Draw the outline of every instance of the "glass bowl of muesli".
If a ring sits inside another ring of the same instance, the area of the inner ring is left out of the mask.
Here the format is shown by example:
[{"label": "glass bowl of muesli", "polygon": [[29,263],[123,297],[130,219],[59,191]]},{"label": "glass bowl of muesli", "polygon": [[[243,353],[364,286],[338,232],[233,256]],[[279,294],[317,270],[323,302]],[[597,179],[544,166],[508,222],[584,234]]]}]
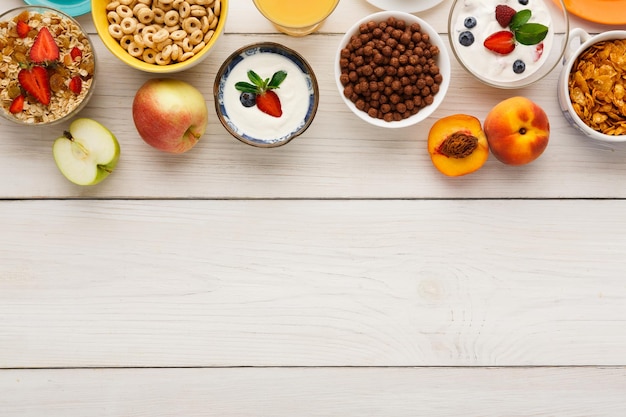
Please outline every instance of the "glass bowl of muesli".
[{"label": "glass bowl of muesli", "polygon": [[76,20],[62,12],[45,6],[26,6],[12,9],[0,15],[0,50],[2,54],[0,65],[0,114],[7,120],[21,125],[36,126],[55,124],[75,116],[86,104],[94,91],[95,61],[94,48],[87,34]]}]

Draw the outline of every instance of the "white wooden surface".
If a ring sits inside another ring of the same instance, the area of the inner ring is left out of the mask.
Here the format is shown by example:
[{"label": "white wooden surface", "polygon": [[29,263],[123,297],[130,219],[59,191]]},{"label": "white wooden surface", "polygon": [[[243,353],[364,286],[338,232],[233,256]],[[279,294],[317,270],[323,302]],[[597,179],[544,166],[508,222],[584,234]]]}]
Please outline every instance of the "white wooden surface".
[{"label": "white wooden surface", "polygon": [[[343,31],[356,19],[378,10],[362,0],[343,0],[320,33],[299,39],[277,34],[248,0],[232,0],[226,34],[205,63],[176,77],[190,81],[205,93],[212,117],[207,134],[193,151],[181,156],[164,155],[142,143],[132,124],[130,105],[135,91],[150,75],[128,69],[114,59],[97,39],[88,15],[80,18],[97,45],[101,80],[90,104],[80,115],[97,119],[115,131],[123,150],[118,170],[98,187],[75,187],[58,174],[51,156],[51,142],[65,127],[22,129],[0,123],[0,416],[419,416],[626,416],[626,219],[626,146],[591,143],[568,126],[559,112],[555,89],[558,69],[534,87],[517,91],[498,91],[471,80],[453,60],[452,88],[440,109],[422,125],[388,132],[364,124],[344,108],[332,79],[332,58]],[[281,149],[255,149],[231,139],[213,114],[212,86],[218,66],[234,49],[261,39],[278,41],[301,52],[313,66],[321,86],[321,105],[314,123],[304,135]],[[523,94],[544,106],[552,125],[551,143],[542,158],[525,167],[507,167],[491,157],[483,169],[465,178],[445,178],[432,167],[425,148],[426,133],[438,117],[464,110],[482,119],[495,103],[514,94]],[[445,36],[448,0],[421,14]],[[572,18],[572,25],[594,32],[613,29]],[[0,11],[22,3],[18,0],[3,0]]]}]

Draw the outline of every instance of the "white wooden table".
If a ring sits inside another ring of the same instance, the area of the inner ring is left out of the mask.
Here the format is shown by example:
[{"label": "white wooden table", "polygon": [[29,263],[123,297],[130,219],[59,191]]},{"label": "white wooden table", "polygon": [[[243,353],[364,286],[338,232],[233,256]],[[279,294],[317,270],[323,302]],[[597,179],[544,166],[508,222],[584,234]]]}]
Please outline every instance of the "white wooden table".
[{"label": "white wooden table", "polygon": [[[319,33],[300,39],[277,34],[248,0],[232,0],[226,33],[211,56],[197,68],[173,76],[191,82],[205,94],[211,116],[208,132],[191,152],[175,157],[146,146],[134,128],[130,108],[135,91],[150,75],[127,68],[102,47],[88,15],[80,17],[96,44],[100,79],[94,97],[80,115],[99,120],[114,132],[122,145],[121,161],[114,174],[98,186],[82,188],[65,181],[54,164],[50,144],[67,126],[26,129],[0,124],[0,417],[329,416],[448,416],[578,416],[626,416],[626,146],[590,142],[567,124],[559,111],[556,95],[557,70],[531,88],[513,91],[491,89],[467,76],[453,58],[451,88],[442,106],[423,124],[399,130],[374,129],[350,113],[341,100],[332,78],[333,57],[342,33],[354,20],[378,10],[363,0],[344,0]],[[305,134],[280,149],[256,149],[231,138],[214,115],[212,88],[216,70],[234,49],[260,39],[276,41],[300,51],[316,69],[322,100],[314,123]],[[433,168],[425,146],[428,130],[437,118],[462,111],[483,119],[494,104],[517,93],[533,99],[548,112],[552,128],[550,143],[542,158],[524,167],[504,166],[492,156],[481,170],[463,178],[446,178]],[[420,15],[445,35],[449,0]],[[572,18],[571,24],[597,33],[611,28]],[[0,11],[22,4],[20,0],[3,0]]]}]

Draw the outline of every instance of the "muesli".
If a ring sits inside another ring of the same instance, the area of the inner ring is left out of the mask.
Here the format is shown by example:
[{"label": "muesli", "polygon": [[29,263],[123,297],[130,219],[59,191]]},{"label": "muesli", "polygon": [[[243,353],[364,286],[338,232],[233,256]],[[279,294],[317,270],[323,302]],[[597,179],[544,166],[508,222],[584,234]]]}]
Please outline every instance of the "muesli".
[{"label": "muesli", "polygon": [[25,10],[10,19],[0,22],[0,50],[2,54],[0,65],[0,98],[2,109],[9,118],[13,118],[26,124],[45,124],[59,120],[74,111],[86,98],[93,82],[95,67],[94,53],[88,38],[74,21],[51,10],[37,11]]}]

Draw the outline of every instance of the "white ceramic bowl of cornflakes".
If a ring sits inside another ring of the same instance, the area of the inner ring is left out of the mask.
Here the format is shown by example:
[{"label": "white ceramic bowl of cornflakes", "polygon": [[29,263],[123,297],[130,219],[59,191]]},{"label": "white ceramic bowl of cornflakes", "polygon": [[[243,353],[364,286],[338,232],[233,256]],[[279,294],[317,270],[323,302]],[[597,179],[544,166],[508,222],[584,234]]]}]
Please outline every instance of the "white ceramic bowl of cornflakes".
[{"label": "white ceramic bowl of cornflakes", "polygon": [[[570,47],[565,54],[566,62],[561,71],[558,84],[558,100],[564,116],[572,126],[590,138],[607,142],[626,142],[626,31],[622,30],[609,31],[593,36],[577,27],[570,32]],[[572,40],[580,40],[580,46],[572,46]]]}]

